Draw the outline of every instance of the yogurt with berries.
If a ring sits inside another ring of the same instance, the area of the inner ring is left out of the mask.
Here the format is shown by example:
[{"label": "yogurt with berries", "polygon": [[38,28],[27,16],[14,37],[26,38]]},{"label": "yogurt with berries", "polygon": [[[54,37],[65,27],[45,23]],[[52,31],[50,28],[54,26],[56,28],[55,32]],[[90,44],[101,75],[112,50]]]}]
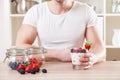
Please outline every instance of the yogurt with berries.
[{"label": "yogurt with berries", "polygon": [[80,65],[80,59],[83,54],[86,53],[86,50],[81,48],[76,49],[78,48],[73,48],[72,50],[71,48],[71,53],[70,53],[72,61],[72,64],[75,65]]}]

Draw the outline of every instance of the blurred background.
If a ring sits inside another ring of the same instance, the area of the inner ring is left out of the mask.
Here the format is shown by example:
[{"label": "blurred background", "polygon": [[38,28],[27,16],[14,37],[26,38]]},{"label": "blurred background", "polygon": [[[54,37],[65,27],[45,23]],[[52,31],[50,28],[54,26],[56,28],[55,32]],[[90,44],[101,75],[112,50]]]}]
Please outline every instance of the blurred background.
[{"label": "blurred background", "polygon": [[[107,58],[105,59],[112,61],[120,60],[120,26],[120,0],[77,0],[75,1],[80,1],[86,3],[94,9],[98,16],[99,24],[98,28],[100,35],[101,38],[104,42],[105,46],[107,50]],[[22,23],[24,17],[27,11],[33,6],[37,4],[42,4],[40,3],[47,1],[51,1],[49,0],[0,0],[0,61],[2,61],[5,56],[5,50],[10,47],[15,45],[15,41],[17,32]]]}]

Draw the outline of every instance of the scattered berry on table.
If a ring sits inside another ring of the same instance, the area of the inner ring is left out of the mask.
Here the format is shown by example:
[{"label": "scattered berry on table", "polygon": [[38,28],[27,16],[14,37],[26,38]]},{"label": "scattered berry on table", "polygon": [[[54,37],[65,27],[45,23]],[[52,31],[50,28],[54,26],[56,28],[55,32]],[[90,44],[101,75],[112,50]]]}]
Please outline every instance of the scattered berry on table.
[{"label": "scattered berry on table", "polygon": [[38,68],[36,68],[36,72],[39,72],[41,70]]},{"label": "scattered berry on table", "polygon": [[18,68],[18,63],[16,62],[9,62],[9,66],[12,70],[16,70],[17,66]]},{"label": "scattered berry on table", "polygon": [[30,65],[28,65],[25,70],[25,72],[30,73],[30,70],[31,72],[32,66]]},{"label": "scattered berry on table", "polygon": [[39,64],[35,63],[33,65],[32,63],[32,68],[39,68]]},{"label": "scattered berry on table", "polygon": [[47,73],[47,70],[46,69],[42,69],[43,74],[44,73]]},{"label": "scattered berry on table", "polygon": [[19,67],[18,65],[17,70],[21,69],[25,69],[26,68],[24,64],[19,64]]},{"label": "scattered berry on table", "polygon": [[17,71],[21,74],[25,74],[25,69],[20,69]]},{"label": "scattered berry on table", "polygon": [[36,69],[31,69],[30,73],[32,74],[36,74]]}]

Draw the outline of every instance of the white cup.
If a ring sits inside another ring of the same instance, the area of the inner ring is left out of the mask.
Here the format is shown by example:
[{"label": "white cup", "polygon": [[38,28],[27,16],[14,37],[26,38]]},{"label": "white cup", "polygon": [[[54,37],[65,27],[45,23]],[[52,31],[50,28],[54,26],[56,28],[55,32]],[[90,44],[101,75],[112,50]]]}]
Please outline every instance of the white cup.
[{"label": "white cup", "polygon": [[71,53],[70,52],[72,61],[73,69],[80,70],[78,69],[82,69],[84,68],[80,66],[80,58],[84,55],[82,54],[87,54],[85,53]]}]

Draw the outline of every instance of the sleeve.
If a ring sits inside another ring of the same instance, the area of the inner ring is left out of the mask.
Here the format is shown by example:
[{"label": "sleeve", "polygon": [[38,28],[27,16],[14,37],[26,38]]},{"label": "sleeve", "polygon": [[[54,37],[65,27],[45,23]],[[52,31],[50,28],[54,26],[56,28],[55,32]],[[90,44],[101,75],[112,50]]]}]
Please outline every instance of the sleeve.
[{"label": "sleeve", "polygon": [[35,27],[37,26],[38,16],[37,5],[33,6],[33,7],[29,9],[24,18],[23,23],[23,24],[27,24]]},{"label": "sleeve", "polygon": [[94,25],[94,27],[98,26],[97,14],[95,12],[90,6],[87,6],[86,13],[87,18],[86,16],[87,22],[87,27],[93,27]]}]

